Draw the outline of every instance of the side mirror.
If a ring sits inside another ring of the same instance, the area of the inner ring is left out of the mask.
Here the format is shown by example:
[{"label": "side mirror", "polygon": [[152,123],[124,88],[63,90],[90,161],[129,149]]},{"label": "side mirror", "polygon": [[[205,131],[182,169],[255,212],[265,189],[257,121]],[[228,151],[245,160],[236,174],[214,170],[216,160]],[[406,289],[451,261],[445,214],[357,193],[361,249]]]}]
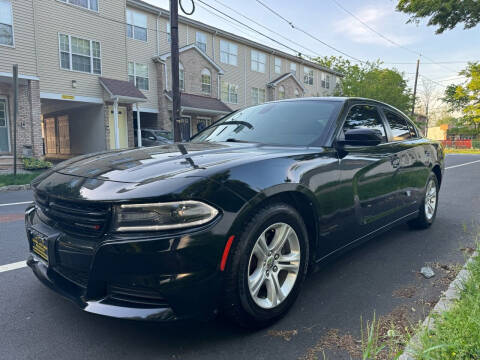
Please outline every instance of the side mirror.
[{"label": "side mirror", "polygon": [[340,144],[354,146],[375,146],[381,143],[383,139],[382,140],[382,135],[379,130],[371,129],[350,129],[345,132],[343,141],[339,141]]}]

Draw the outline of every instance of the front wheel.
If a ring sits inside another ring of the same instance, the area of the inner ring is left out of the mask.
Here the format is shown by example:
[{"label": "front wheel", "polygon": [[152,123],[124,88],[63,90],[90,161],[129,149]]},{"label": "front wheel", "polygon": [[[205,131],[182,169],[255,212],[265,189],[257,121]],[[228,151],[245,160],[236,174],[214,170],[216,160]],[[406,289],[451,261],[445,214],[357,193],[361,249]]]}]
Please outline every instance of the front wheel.
[{"label": "front wheel", "polygon": [[430,227],[433,223],[435,219],[437,211],[438,205],[438,193],[439,189],[437,177],[434,173],[431,173],[427,183],[425,194],[423,199],[419,210],[419,214],[417,218],[412,220],[408,223],[412,228],[417,229],[426,229]]},{"label": "front wheel", "polygon": [[231,254],[231,261],[226,270],[226,281],[224,299],[224,313],[235,322],[244,327],[255,328],[264,327],[277,320],[285,314],[293,304],[298,295],[305,276],[308,262],[308,237],[305,225],[301,217],[295,209],[286,204],[279,203],[268,206],[258,211],[249,222],[236,242]]}]

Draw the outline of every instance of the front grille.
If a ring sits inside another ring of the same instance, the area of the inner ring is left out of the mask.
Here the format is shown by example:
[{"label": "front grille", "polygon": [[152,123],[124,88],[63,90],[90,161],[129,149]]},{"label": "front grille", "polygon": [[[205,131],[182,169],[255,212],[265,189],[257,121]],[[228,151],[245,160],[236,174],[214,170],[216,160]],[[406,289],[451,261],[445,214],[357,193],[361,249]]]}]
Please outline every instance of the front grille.
[{"label": "front grille", "polygon": [[125,286],[109,285],[107,287],[107,302],[113,305],[133,307],[152,308],[163,308],[169,306],[166,300],[154,290],[150,289],[143,289]]},{"label": "front grille", "polygon": [[71,234],[89,237],[98,237],[103,234],[107,225],[109,212],[108,206],[101,204],[95,204],[74,202],[55,198],[39,192],[35,192],[34,197],[36,206],[40,211],[39,217],[43,220],[54,222],[61,230]]}]

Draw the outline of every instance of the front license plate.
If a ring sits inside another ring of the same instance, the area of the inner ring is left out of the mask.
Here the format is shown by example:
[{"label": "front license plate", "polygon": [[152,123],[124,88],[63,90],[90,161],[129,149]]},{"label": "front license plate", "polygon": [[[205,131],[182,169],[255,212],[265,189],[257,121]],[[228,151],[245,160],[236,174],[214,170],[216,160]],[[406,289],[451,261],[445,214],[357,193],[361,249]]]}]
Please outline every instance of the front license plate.
[{"label": "front license plate", "polygon": [[38,233],[32,233],[31,235],[32,251],[39,256],[48,263],[48,238]]}]

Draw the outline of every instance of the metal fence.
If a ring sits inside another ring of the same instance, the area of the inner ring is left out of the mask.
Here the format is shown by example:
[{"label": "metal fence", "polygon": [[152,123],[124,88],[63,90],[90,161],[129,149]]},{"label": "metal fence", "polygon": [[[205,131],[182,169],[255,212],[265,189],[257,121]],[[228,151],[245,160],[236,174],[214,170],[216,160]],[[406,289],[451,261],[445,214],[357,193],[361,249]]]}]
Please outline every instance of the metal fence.
[{"label": "metal fence", "polygon": [[480,149],[480,140],[474,140],[471,139],[467,140],[445,140],[441,141],[444,146],[444,147],[448,148],[459,149]]}]

